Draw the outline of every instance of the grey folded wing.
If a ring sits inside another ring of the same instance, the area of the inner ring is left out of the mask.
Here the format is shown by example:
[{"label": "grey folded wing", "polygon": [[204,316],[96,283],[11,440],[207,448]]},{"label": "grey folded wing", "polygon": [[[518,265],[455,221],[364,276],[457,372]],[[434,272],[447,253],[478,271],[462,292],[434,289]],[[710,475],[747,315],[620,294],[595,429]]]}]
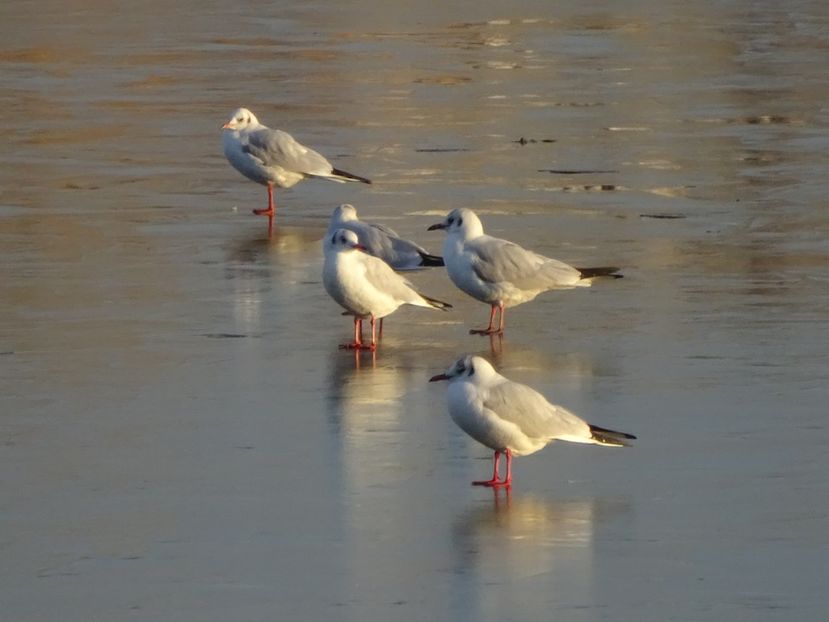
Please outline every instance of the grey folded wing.
[{"label": "grey folded wing", "polygon": [[289,134],[280,130],[274,130],[267,127],[248,133],[248,143],[243,146],[243,150],[257,158],[266,166],[280,167],[288,171],[310,175],[326,176],[331,174],[333,167],[322,155],[298,142]]},{"label": "grey folded wing", "polygon": [[428,254],[426,250],[414,242],[398,237],[390,238],[392,248],[396,254],[403,256],[404,255],[413,255]]},{"label": "grey folded wing", "polygon": [[385,260],[397,269],[407,262],[420,259],[420,253],[426,253],[426,251],[416,244],[408,240],[399,237],[395,231],[383,225],[364,223],[360,223],[365,228],[357,234],[365,238],[365,244],[372,254]]},{"label": "grey folded wing", "polygon": [[384,260],[368,255],[365,262],[366,272],[365,276],[368,282],[377,290],[391,296],[397,301],[417,304],[424,302],[420,294],[415,291],[411,283],[394,271]]},{"label": "grey folded wing", "polygon": [[490,283],[509,283],[518,288],[531,290],[575,283],[581,278],[579,271],[565,263],[527,250],[514,243],[496,238],[486,236],[467,244],[467,250],[471,253],[472,269],[481,280]]},{"label": "grey folded wing", "polygon": [[375,229],[383,234],[392,238],[398,238],[399,236],[395,231],[385,225],[373,223],[365,223],[369,228]]},{"label": "grey folded wing", "polygon": [[484,407],[493,411],[501,418],[514,424],[528,437],[538,439],[553,439],[567,436],[590,438],[591,434],[588,424],[563,407],[552,404],[542,395],[530,387],[516,382],[507,381],[496,385],[490,389],[483,402]]},{"label": "grey folded wing", "polygon": [[396,234],[394,231],[380,225],[371,224],[360,221],[359,223],[353,223],[360,239],[367,247],[372,254],[383,259],[388,262],[392,260],[393,256],[393,239]]}]

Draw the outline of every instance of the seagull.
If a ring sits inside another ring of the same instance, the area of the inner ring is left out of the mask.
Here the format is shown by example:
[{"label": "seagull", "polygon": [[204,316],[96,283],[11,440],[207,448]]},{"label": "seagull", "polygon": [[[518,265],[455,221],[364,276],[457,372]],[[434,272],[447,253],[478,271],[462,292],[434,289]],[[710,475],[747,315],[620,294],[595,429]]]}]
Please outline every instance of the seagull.
[{"label": "seagull", "polygon": [[333,211],[328,230],[328,236],[338,229],[345,229],[353,231],[357,234],[360,244],[364,246],[368,253],[383,260],[396,270],[408,270],[436,266],[444,266],[443,258],[427,253],[424,249],[413,242],[400,238],[396,232],[382,225],[363,222],[358,219],[356,208],[349,204],[341,204]]},{"label": "seagull", "polygon": [[255,115],[247,108],[238,108],[223,126],[223,147],[225,156],[233,167],[250,180],[268,187],[268,208],[252,210],[255,214],[268,216],[270,233],[275,213],[275,206],[273,198],[273,186],[289,188],[308,177],[326,179],[342,183],[351,182],[372,183],[368,179],[334,168],[328,160],[315,151],[299,143],[288,133],[270,128],[260,123]]},{"label": "seagull", "polygon": [[[617,267],[575,268],[563,262],[537,254],[509,241],[484,234],[482,223],[472,209],[456,208],[442,222],[429,226],[428,230],[444,229],[447,233],[443,250],[444,259],[450,279],[460,289],[475,299],[491,305],[489,324],[487,328],[470,330],[470,334],[480,334],[484,335],[503,334],[505,308],[515,306],[532,300],[541,293],[549,290],[591,286],[593,278],[604,276],[615,278],[623,278]],[[498,328],[493,325],[496,310],[500,311]]]},{"label": "seagull", "polygon": [[[419,293],[401,276],[382,260],[367,253],[365,247],[359,243],[357,234],[350,230],[338,229],[324,239],[324,251],[323,284],[329,295],[346,310],[346,314],[354,316],[354,342],[340,346],[347,349],[361,349],[376,350],[375,320],[384,318],[405,304],[422,307],[448,310],[451,305]],[[362,320],[369,317],[371,325],[371,342],[368,346],[362,342]]]},{"label": "seagull", "polygon": [[[591,425],[566,409],[548,402],[545,397],[530,387],[510,380],[498,373],[488,361],[478,356],[468,355],[458,359],[445,373],[430,377],[430,382],[449,380],[447,399],[449,413],[454,422],[471,437],[494,451],[494,466],[492,479],[483,481],[474,481],[473,485],[496,487],[511,485],[511,457],[533,454],[555,440],[610,446],[629,446],[636,436]],[[506,472],[503,480],[499,480],[499,462],[501,454],[506,455]]]}]

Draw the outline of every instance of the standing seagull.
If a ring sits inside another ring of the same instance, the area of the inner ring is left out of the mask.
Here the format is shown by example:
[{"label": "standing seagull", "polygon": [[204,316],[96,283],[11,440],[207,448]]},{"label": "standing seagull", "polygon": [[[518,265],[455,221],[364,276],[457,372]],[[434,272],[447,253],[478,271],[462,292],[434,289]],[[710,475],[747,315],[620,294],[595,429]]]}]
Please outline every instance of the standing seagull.
[{"label": "standing seagull", "polygon": [[[558,260],[549,258],[525,249],[514,243],[484,234],[481,221],[471,209],[459,208],[451,211],[444,221],[430,226],[428,230],[445,229],[447,233],[443,250],[444,259],[450,278],[457,287],[474,298],[491,305],[490,319],[487,329],[470,329],[470,334],[490,335],[503,333],[505,308],[515,306],[532,300],[539,294],[548,290],[590,286],[593,278],[603,276],[622,278],[615,267],[576,268]],[[498,328],[493,326],[496,309],[500,312]]]},{"label": "standing seagull", "polygon": [[445,266],[442,258],[428,253],[421,247],[413,242],[400,238],[396,232],[382,225],[366,223],[358,219],[357,210],[351,204],[343,204],[334,209],[328,229],[329,235],[338,229],[345,229],[353,231],[357,234],[360,244],[365,247],[368,253],[383,260],[396,270],[408,270],[426,267],[439,266]]},{"label": "standing seagull", "polygon": [[[498,487],[511,485],[511,457],[533,454],[555,440],[611,446],[629,446],[635,436],[590,425],[563,407],[552,404],[532,388],[510,380],[499,374],[488,361],[478,356],[468,355],[459,359],[444,373],[432,377],[429,382],[448,380],[447,402],[450,416],[459,427],[476,440],[494,451],[494,466],[492,479],[484,481],[474,481],[473,485]],[[506,454],[506,472],[503,480],[499,480],[499,462],[501,454]]]},{"label": "standing seagull", "polygon": [[[452,308],[450,304],[420,294],[401,276],[382,260],[367,254],[353,231],[338,229],[324,239],[324,252],[323,283],[328,294],[350,314],[354,316],[354,341],[340,347],[351,349],[376,349],[375,319],[387,316],[404,304],[445,310]],[[362,341],[362,320],[370,317],[371,329],[371,344],[366,346]]]},{"label": "standing seagull", "polygon": [[268,216],[270,234],[275,214],[275,206],[272,187],[289,188],[307,177],[321,178],[339,182],[358,182],[370,184],[370,180],[334,168],[322,155],[298,142],[288,133],[270,128],[260,123],[254,114],[246,108],[238,108],[223,126],[223,147],[225,156],[235,169],[251,180],[267,186],[268,194],[268,208],[252,210],[255,214]]}]

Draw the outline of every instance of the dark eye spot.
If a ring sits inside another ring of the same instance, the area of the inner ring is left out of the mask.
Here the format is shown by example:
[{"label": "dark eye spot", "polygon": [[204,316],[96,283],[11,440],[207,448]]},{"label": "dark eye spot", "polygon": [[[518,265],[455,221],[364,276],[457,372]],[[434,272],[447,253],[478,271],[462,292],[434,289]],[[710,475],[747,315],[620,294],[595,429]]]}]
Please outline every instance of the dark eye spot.
[{"label": "dark eye spot", "polygon": [[244,122],[244,118],[242,117],[240,117],[236,119],[238,120],[236,121],[240,122]]},{"label": "dark eye spot", "polygon": [[334,234],[331,239],[331,243],[334,244],[336,244],[337,240],[337,238],[336,234]]}]

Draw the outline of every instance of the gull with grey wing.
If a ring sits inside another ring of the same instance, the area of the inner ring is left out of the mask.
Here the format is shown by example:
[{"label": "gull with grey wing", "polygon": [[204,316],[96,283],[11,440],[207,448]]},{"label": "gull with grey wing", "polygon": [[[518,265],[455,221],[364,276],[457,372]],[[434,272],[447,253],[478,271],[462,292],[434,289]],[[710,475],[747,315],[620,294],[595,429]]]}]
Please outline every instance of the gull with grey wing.
[{"label": "gull with grey wing", "polygon": [[[485,234],[480,219],[471,209],[458,208],[451,211],[443,221],[430,226],[429,230],[444,229],[447,233],[443,249],[444,262],[451,280],[460,289],[472,297],[491,306],[489,324],[486,329],[472,329],[470,334],[503,334],[505,309],[533,300],[540,293],[551,290],[590,286],[594,278],[603,276],[615,278],[621,278],[617,267],[577,268],[562,262],[525,249],[515,243]],[[498,327],[493,326],[496,310],[500,312]]]},{"label": "gull with grey wing", "polygon": [[233,167],[250,180],[266,186],[268,191],[268,208],[252,210],[255,214],[269,216],[269,232],[271,232],[276,208],[273,196],[273,186],[288,188],[307,178],[319,178],[342,183],[349,182],[372,183],[368,179],[334,168],[329,161],[317,152],[301,144],[286,132],[261,124],[253,113],[245,108],[238,108],[223,126],[223,148],[225,156]]},{"label": "gull with grey wing", "polygon": [[[352,230],[338,229],[324,239],[324,251],[323,284],[329,295],[346,310],[347,314],[354,316],[354,342],[342,345],[343,348],[376,350],[375,321],[392,313],[404,304],[435,309],[448,310],[452,305],[418,293],[407,280],[397,273],[384,261],[367,253]],[[369,317],[371,325],[371,342],[368,346],[362,342],[362,320]]]},{"label": "gull with grey wing", "polygon": [[[493,475],[490,480],[472,482],[473,484],[496,487],[512,485],[511,467],[512,457],[533,454],[555,440],[610,446],[628,446],[636,436],[591,425],[563,407],[551,403],[542,395],[530,387],[510,380],[498,373],[488,361],[479,356],[467,355],[459,359],[444,373],[431,377],[430,382],[448,380],[447,401],[449,413],[454,422],[471,437],[494,451]],[[499,479],[499,461],[502,454],[506,456],[506,471],[503,479]]]},{"label": "gull with grey wing", "polygon": [[368,253],[383,260],[396,270],[410,270],[444,265],[443,258],[430,254],[414,242],[402,238],[393,230],[383,225],[361,221],[358,217],[356,208],[349,204],[341,204],[333,211],[328,230],[329,236],[337,229],[347,229],[353,231],[357,234],[360,244],[364,246]]}]

